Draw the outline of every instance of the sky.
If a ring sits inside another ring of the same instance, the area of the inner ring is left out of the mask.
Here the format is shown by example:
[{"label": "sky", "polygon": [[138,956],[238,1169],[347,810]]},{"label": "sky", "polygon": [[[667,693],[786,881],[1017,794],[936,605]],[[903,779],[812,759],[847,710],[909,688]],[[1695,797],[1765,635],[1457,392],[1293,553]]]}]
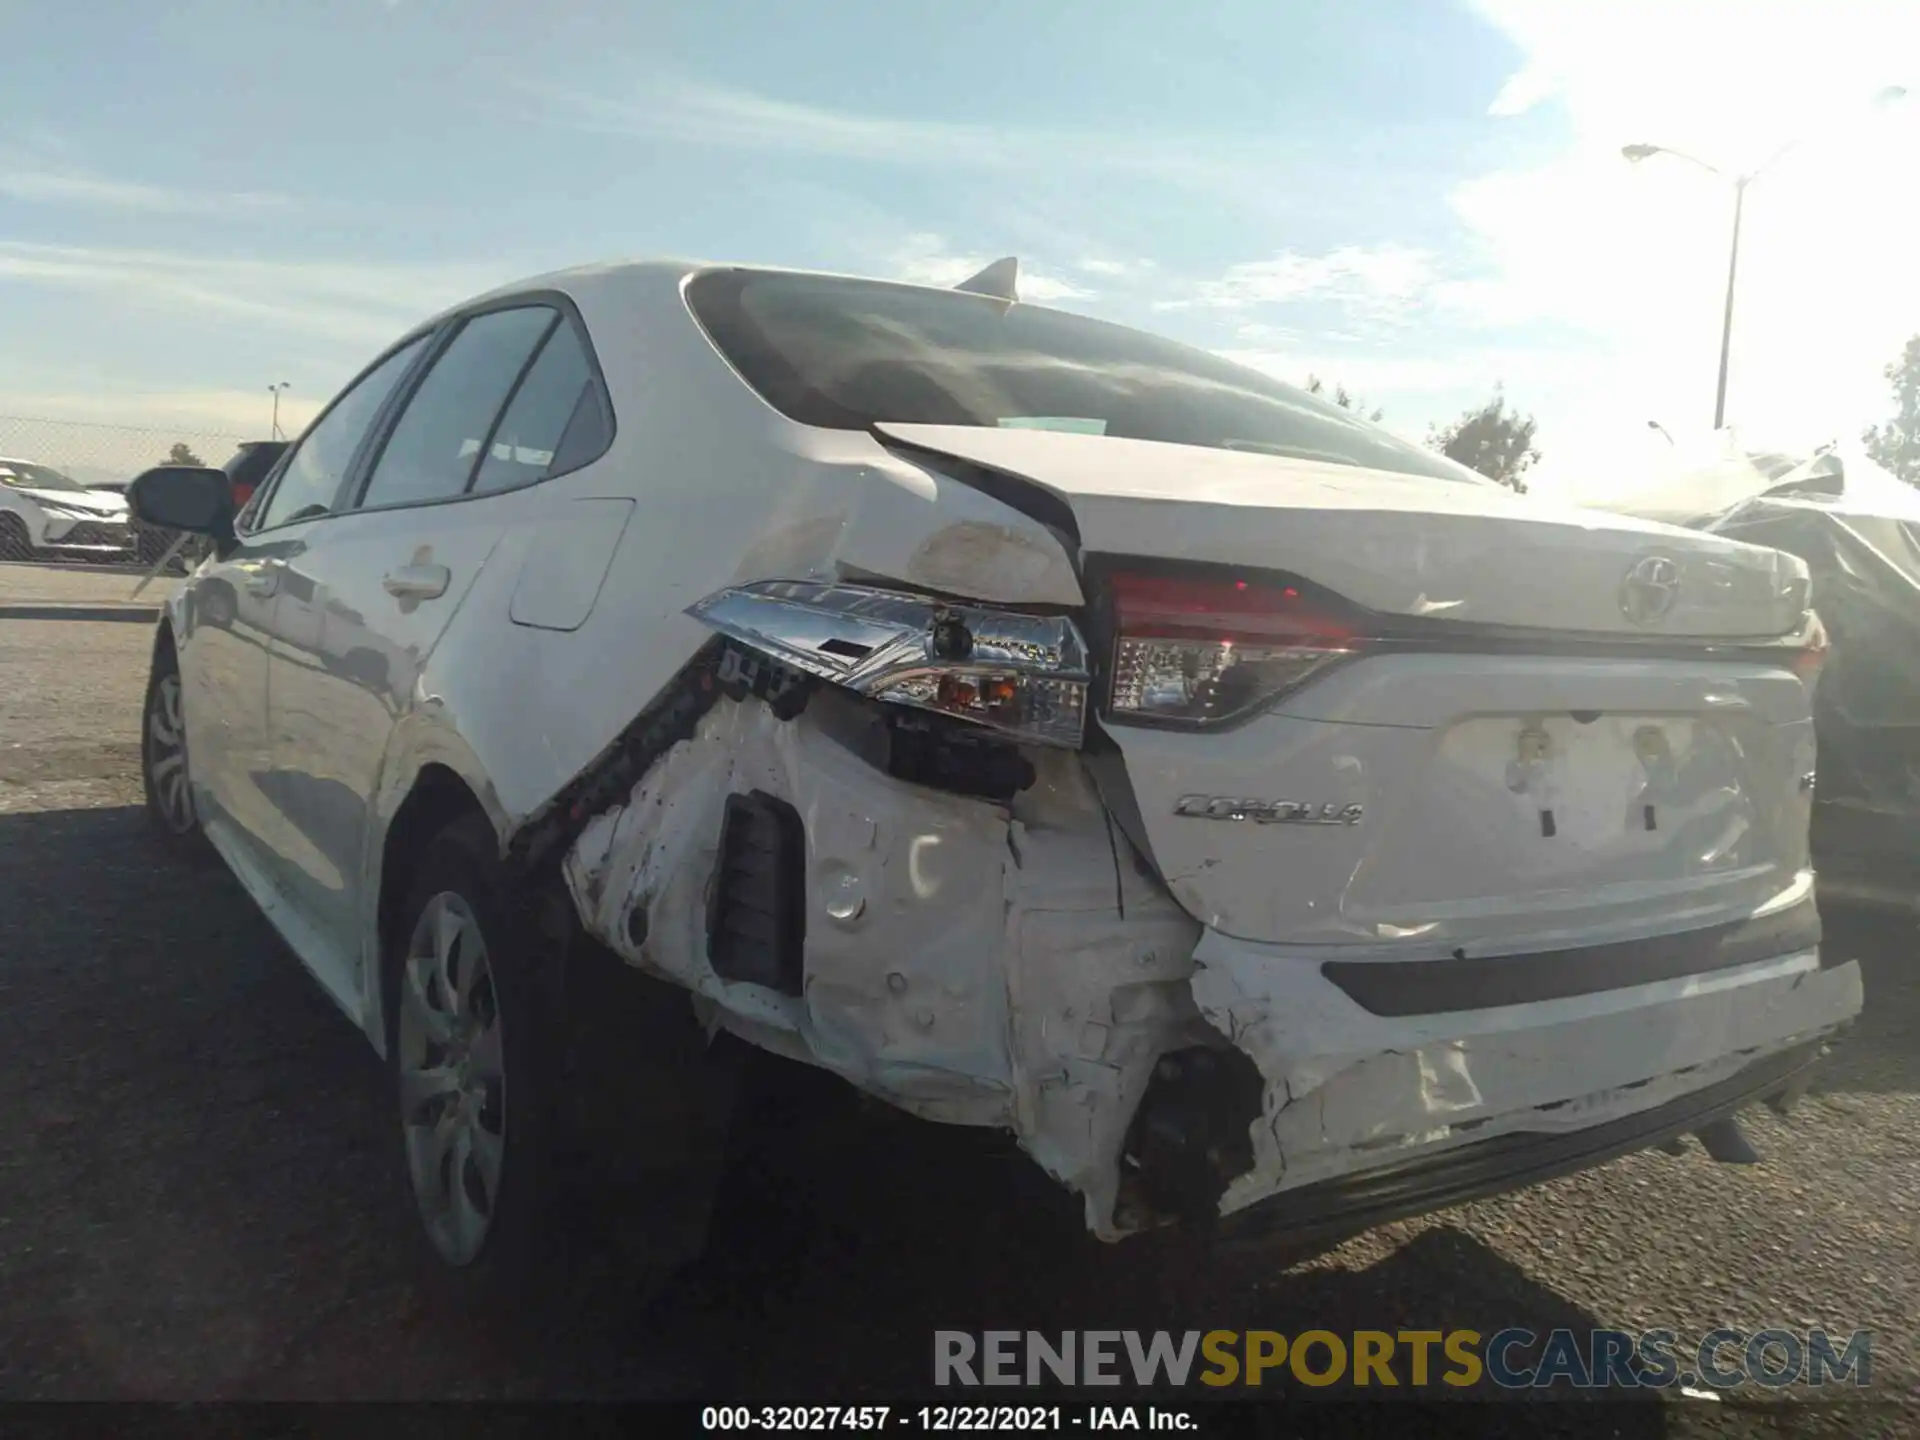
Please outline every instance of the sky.
[{"label": "sky", "polygon": [[287,382],[281,417],[297,426],[398,332],[441,306],[526,274],[617,256],[671,255],[951,283],[1003,253],[1021,256],[1024,298],[1160,331],[1299,382],[1311,373],[1350,388],[1415,439],[1501,387],[1540,427],[1536,491],[1581,494],[1642,481],[1708,441],[1733,194],[1729,180],[1666,155],[1629,165],[1622,144],[1657,142],[1737,174],[1797,140],[1747,191],[1728,404],[1741,445],[1805,450],[1885,417],[1892,404],[1882,369],[1920,327],[1919,100],[1875,111],[1871,95],[1920,78],[1920,7],[1909,0],[1349,0],[1229,0],[1180,6],[1120,0],[908,5],[880,0],[497,3],[493,0],[168,0],[0,0],[0,415],[263,435],[273,382]]}]

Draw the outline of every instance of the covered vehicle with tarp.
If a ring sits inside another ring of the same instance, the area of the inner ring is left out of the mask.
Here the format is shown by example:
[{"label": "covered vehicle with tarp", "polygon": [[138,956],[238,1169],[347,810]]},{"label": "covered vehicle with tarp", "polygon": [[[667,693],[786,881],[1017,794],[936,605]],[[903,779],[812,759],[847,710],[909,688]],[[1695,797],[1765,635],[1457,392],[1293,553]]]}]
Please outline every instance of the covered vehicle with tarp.
[{"label": "covered vehicle with tarp", "polygon": [[1835,445],[1782,473],[1761,457],[1738,454],[1645,494],[1625,497],[1613,507],[1789,552],[1808,562],[1814,602],[1832,645],[1816,691],[1815,712],[1819,751],[1812,843],[1823,895],[1913,906],[1920,903],[1920,490],[1898,479],[1857,449]]}]

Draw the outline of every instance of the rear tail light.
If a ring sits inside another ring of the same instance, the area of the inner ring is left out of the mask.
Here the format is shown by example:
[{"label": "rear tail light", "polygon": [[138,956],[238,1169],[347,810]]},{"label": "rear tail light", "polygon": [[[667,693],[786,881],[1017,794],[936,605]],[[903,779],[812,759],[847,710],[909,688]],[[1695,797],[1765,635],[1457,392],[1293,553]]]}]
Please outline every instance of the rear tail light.
[{"label": "rear tail light", "polygon": [[1122,572],[1110,578],[1116,633],[1108,708],[1111,718],[1192,727],[1226,723],[1260,710],[1328,668],[1360,654],[1369,642],[1355,629],[1356,612],[1318,587],[1279,579],[1195,578]]}]

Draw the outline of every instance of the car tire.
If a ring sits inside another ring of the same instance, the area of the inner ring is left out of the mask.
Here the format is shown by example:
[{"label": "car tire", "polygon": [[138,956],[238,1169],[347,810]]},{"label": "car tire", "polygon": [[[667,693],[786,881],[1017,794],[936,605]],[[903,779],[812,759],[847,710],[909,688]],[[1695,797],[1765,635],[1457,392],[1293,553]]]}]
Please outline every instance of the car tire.
[{"label": "car tire", "polygon": [[400,1153],[429,1291],[456,1308],[494,1310],[550,1292],[566,1266],[556,1143],[563,1074],[562,1036],[555,974],[534,929],[501,872],[493,833],[483,819],[475,816],[444,829],[426,846],[391,937],[383,975],[389,1072],[399,1118]]},{"label": "car tire", "polygon": [[141,716],[141,765],[147,817],[156,832],[170,846],[182,853],[198,853],[203,840],[191,790],[182,683],[176,654],[171,643],[162,643],[155,652]]},{"label": "car tire", "polygon": [[24,521],[13,512],[0,513],[0,561],[30,561],[36,557],[30,534]]}]

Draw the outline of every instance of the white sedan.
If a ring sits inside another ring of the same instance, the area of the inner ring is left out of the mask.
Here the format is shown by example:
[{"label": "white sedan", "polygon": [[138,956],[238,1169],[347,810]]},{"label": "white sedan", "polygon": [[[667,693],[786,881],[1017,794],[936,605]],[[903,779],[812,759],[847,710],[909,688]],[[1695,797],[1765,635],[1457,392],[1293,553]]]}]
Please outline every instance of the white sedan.
[{"label": "white sedan", "polygon": [[[524,1282],[549,1254],[555,1149],[590,1088],[582,1060],[642,1076],[606,1130],[646,1155],[630,1168],[627,1224],[668,1264],[697,1249],[716,1101],[693,1123],[655,1123],[715,1087],[701,1045],[720,1030],[821,1068],[930,1121],[1007,1130],[1109,1240],[1168,1223],[1207,1224],[1223,1242],[1331,1236],[1696,1134],[1718,1158],[1744,1158],[1735,1111],[1798,1094],[1826,1040],[1862,1007],[1858,967],[1823,961],[1806,838],[1815,753],[1808,698],[1823,648],[1800,560],[1702,533],[1540,506],[1268,376],[1155,336],[1016,301],[1007,263],[955,291],[777,270],[634,262],[567,271],[494,292],[421,324],[378,357],[315,421],[236,518],[219,472],[163,467],[132,487],[140,518],[216,540],[158,625],[144,731],[150,809],[167,834],[208,840],[325,990],[391,1066],[404,1161],[439,1270],[462,1285]],[[696,1039],[584,1046],[577,1037],[644,991]]]},{"label": "white sedan", "polygon": [[135,542],[125,498],[109,490],[88,488],[50,466],[26,460],[0,457],[0,561],[57,558],[95,560],[134,558]]}]

